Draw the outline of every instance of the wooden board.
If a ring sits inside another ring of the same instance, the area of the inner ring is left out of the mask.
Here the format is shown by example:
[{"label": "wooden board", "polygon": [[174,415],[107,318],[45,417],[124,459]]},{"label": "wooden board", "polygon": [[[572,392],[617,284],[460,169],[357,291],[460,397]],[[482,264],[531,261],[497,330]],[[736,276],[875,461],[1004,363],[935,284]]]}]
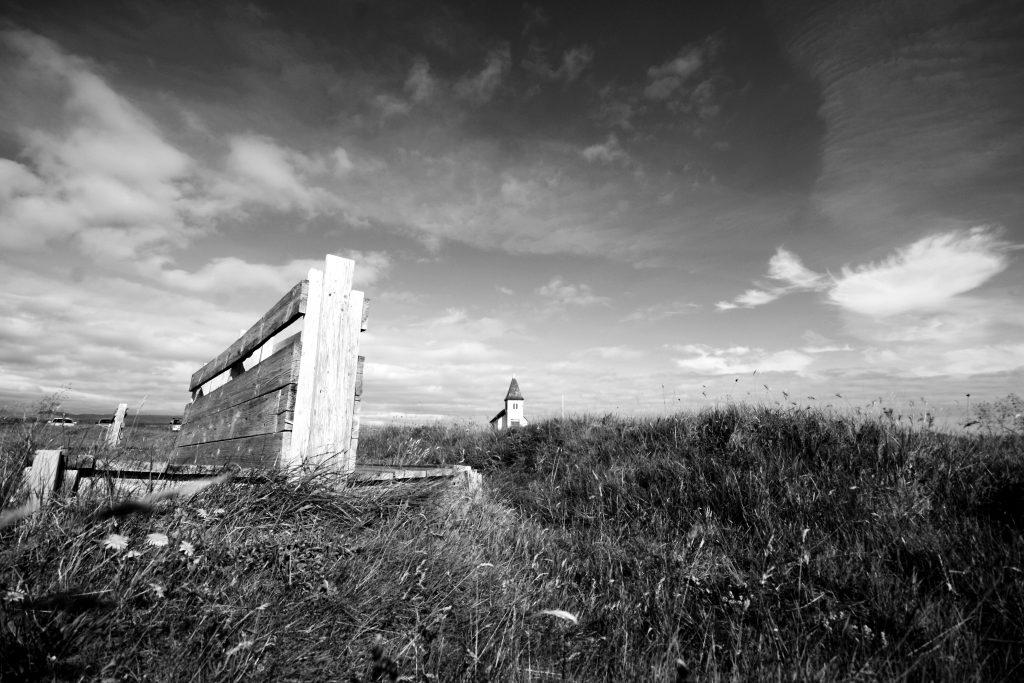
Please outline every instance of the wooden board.
[{"label": "wooden board", "polygon": [[367,330],[368,319],[369,313],[370,299],[365,297],[365,294],[362,307],[362,311],[360,329],[361,332]]},{"label": "wooden board", "polygon": [[304,281],[295,286],[246,332],[228,348],[193,374],[189,387],[189,391],[195,391],[203,384],[246,358],[268,339],[305,314],[308,294],[308,282]]},{"label": "wooden board", "polygon": [[291,430],[292,412],[294,407],[295,385],[289,384],[281,388],[253,399],[223,409],[190,413],[188,426],[182,429],[177,441],[177,448],[196,444]]},{"label": "wooden board", "polygon": [[199,397],[186,407],[182,428],[178,437],[178,443],[192,443],[187,436],[190,432],[193,421],[207,415],[231,408],[296,382],[298,375],[301,352],[301,344],[295,341],[283,346],[267,359],[225,384],[207,394]]},{"label": "wooden board", "polygon": [[127,408],[127,403],[120,403],[115,413],[112,423],[107,428],[106,445],[112,448],[117,446],[119,442],[125,419]]},{"label": "wooden board", "polygon": [[255,468],[272,469],[277,467],[282,453],[286,451],[290,442],[291,432],[276,432],[276,433],[181,447],[176,449],[169,465],[216,465],[221,466],[236,465],[242,468]]},{"label": "wooden board", "polygon": [[55,450],[37,450],[34,455],[32,466],[28,476],[29,504],[33,510],[37,509],[50,498],[57,487],[58,482],[62,482],[62,452],[59,448]]},{"label": "wooden board", "polygon": [[[358,335],[362,312],[362,295],[351,290],[355,263],[350,260],[328,254],[326,261],[318,316],[315,328],[316,347],[314,356],[307,347],[299,380],[300,391],[296,408],[296,434],[308,433],[308,440],[297,452],[298,460],[304,467],[320,469],[326,468],[343,474],[348,468],[347,459],[351,444],[351,420]],[[308,416],[308,432],[300,432],[299,422],[304,391],[311,388],[304,383],[305,364],[310,357],[315,358],[312,368],[312,393]],[[304,342],[310,320],[307,315]]]},{"label": "wooden board", "polygon": [[301,334],[302,351],[299,365],[296,400],[293,418],[292,442],[289,451],[282,456],[281,467],[285,469],[295,469],[301,465],[309,443],[309,427],[312,415],[316,355],[319,339],[319,329],[323,275],[322,271],[314,268],[308,272],[308,292],[307,311]]}]

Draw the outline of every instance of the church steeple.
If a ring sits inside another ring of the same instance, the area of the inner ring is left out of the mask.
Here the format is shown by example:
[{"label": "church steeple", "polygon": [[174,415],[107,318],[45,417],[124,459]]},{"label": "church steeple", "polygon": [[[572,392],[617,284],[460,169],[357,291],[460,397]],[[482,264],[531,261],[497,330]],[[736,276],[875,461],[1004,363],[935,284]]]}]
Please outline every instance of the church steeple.
[{"label": "church steeple", "polygon": [[524,399],[516,378],[513,374],[505,400],[507,402],[511,400],[523,401]]}]

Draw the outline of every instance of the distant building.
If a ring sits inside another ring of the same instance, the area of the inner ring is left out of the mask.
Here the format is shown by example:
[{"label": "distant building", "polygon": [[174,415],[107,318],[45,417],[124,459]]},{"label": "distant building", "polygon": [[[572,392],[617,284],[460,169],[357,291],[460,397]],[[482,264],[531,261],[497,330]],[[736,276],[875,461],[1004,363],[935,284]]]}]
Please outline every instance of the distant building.
[{"label": "distant building", "polygon": [[524,408],[525,400],[522,394],[516,378],[513,375],[508,391],[504,400],[505,408],[490,420],[491,427],[498,431],[507,429],[527,426],[528,422],[524,416]]}]

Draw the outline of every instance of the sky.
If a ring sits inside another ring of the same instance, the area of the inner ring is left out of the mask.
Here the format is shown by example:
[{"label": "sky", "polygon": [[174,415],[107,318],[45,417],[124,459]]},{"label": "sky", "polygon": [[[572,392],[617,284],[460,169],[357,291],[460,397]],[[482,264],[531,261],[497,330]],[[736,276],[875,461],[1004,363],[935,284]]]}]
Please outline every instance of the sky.
[{"label": "sky", "polygon": [[362,411],[367,422],[457,420],[483,424],[498,411],[514,373],[532,419],[566,413],[652,415],[737,401],[823,406],[926,406],[940,414],[963,415],[970,401],[994,400],[1024,388],[1024,8],[1016,2],[795,0],[619,3],[384,0],[51,2],[8,0],[0,13],[0,404],[13,411],[63,389],[65,410],[107,412],[123,401],[145,412],[181,413],[190,377],[330,253],[356,260],[356,285],[372,300],[369,327],[359,343],[366,362]]}]

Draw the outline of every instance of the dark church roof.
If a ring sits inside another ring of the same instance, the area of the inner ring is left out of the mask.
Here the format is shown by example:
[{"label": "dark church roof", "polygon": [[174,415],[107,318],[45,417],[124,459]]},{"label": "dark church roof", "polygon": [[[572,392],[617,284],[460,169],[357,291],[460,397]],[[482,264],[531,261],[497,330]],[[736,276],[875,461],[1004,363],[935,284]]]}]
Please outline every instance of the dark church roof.
[{"label": "dark church roof", "polygon": [[510,384],[505,400],[505,401],[514,400],[525,400],[522,394],[517,381],[515,377],[513,377]]}]

